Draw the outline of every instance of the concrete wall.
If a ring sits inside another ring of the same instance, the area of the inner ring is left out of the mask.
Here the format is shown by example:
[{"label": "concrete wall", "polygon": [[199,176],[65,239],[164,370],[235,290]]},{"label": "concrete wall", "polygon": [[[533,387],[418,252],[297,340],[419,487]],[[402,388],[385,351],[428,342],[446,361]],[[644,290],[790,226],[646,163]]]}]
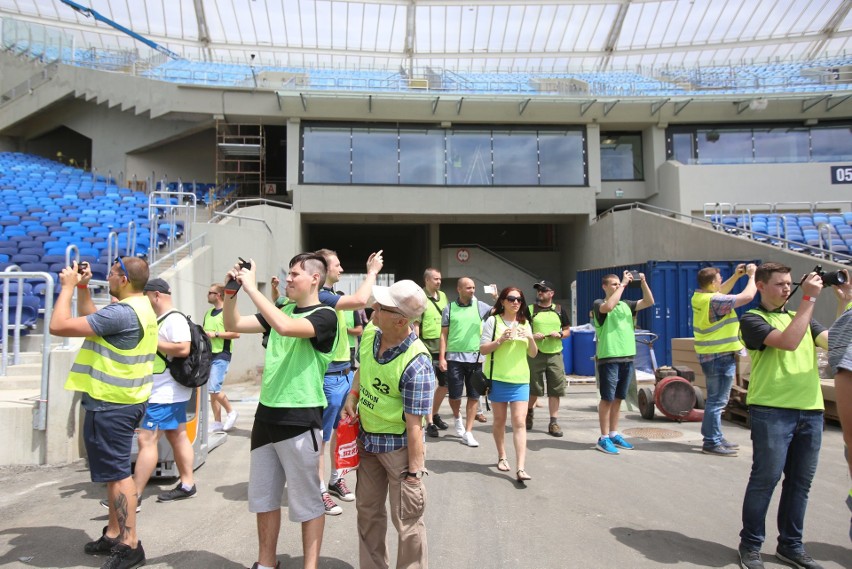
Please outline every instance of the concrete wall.
[{"label": "concrete wall", "polygon": [[131,180],[134,175],[141,181],[152,175],[152,171],[157,173],[157,178],[167,175],[169,181],[176,181],[180,179],[185,183],[195,181],[199,183],[215,183],[216,165],[216,140],[215,130],[211,128],[167,143],[157,145],[147,150],[128,153],[126,160],[126,178]]},{"label": "concrete wall", "polygon": [[457,279],[466,276],[472,278],[477,285],[476,296],[484,302],[491,303],[493,299],[490,294],[486,294],[483,290],[483,285],[494,283],[497,284],[498,291],[507,286],[516,286],[523,291],[528,301],[535,298],[532,285],[536,282],[535,277],[507,263],[484,250],[472,247],[462,248],[467,252],[464,263],[458,259],[459,248],[454,247],[441,249],[441,262],[440,267],[443,279],[442,289],[447,293],[449,298],[455,298],[455,292]]},{"label": "concrete wall", "polygon": [[[687,213],[702,215],[704,203],[730,203],[780,202],[803,201],[807,202],[845,200],[843,210],[848,211],[852,203],[852,193],[849,185],[835,185],[831,183],[830,166],[843,164],[814,163],[784,164],[702,165],[686,165],[673,161],[667,161],[658,168],[661,182],[659,195],[649,201],[653,205]],[[761,208],[756,205],[751,205],[752,210]]]}]

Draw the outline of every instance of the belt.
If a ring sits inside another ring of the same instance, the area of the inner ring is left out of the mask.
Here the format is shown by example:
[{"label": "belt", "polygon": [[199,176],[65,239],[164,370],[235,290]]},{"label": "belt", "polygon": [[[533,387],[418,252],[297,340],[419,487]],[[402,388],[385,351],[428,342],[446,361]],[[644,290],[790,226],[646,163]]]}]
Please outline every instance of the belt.
[{"label": "belt", "polygon": [[325,376],[337,376],[348,375],[348,372],[349,374],[351,368],[347,368],[343,370],[333,371],[326,371]]}]

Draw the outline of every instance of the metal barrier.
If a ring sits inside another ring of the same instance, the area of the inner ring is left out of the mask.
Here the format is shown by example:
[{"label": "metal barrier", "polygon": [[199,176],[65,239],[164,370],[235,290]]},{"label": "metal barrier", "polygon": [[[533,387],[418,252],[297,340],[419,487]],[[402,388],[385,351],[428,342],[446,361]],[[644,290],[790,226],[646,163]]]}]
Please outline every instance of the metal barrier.
[{"label": "metal barrier", "polygon": [[[183,191],[182,183],[178,191],[164,190],[158,190],[150,192],[149,201],[150,243],[148,253],[149,264],[154,262],[159,251],[158,244],[160,219],[159,210],[165,210],[164,216],[169,226],[169,232],[166,243],[168,254],[172,253],[177,239],[177,231],[178,211],[183,213],[181,221],[184,221],[184,234],[188,242],[192,239],[192,224],[197,220],[197,196],[192,192]],[[166,203],[162,204],[156,203],[157,196],[165,199]],[[173,197],[178,199],[178,204],[170,203]]]},{"label": "metal barrier", "polygon": [[[0,276],[3,280],[3,306],[7,309],[9,296],[8,285],[10,279],[18,279],[20,292],[23,279],[32,278],[44,279],[46,283],[45,296],[44,322],[49,323],[53,313],[54,285],[53,275],[45,272],[23,272],[19,270],[11,271],[0,272]],[[33,420],[33,428],[39,430],[45,430],[49,381],[50,334],[46,330],[43,334],[40,394]],[[0,363],[0,375],[6,376],[8,356],[8,310],[3,310],[2,325],[3,340],[2,359]],[[16,335],[14,356],[16,364],[19,356],[19,330],[21,313],[19,309],[16,314]],[[22,306],[19,301],[18,308]]]}]

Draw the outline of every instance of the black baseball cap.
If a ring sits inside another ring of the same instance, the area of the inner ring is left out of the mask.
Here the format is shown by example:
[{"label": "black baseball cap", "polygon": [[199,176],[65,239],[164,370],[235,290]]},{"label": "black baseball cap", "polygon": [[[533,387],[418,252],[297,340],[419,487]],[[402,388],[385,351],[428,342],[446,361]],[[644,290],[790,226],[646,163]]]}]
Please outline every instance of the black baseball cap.
[{"label": "black baseball cap", "polygon": [[538,290],[551,290],[551,291],[555,290],[555,285],[551,282],[547,280],[542,280],[536,283],[532,286]]},{"label": "black baseball cap", "polygon": [[163,279],[159,278],[155,278],[149,280],[146,284],[143,289],[144,292],[149,292],[153,291],[169,295],[171,295],[171,290],[169,284]]}]

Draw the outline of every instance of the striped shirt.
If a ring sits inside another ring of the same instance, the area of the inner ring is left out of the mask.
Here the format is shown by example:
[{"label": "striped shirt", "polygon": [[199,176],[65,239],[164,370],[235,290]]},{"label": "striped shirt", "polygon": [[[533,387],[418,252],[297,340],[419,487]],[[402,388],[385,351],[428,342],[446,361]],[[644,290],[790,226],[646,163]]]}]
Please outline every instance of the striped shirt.
[{"label": "striped shirt", "polygon": [[[420,354],[412,360],[406,368],[399,382],[399,388],[403,401],[403,412],[412,415],[425,416],[431,411],[433,395],[436,382],[431,356],[427,354]],[[363,445],[366,451],[373,453],[385,453],[407,447],[407,432],[398,435],[388,434],[367,433],[360,428],[358,439]],[[379,364],[385,364],[405,351],[418,338],[412,333],[399,345],[388,350],[383,354],[378,353],[381,341],[381,330],[377,329],[373,347],[373,354]]]},{"label": "striped shirt", "polygon": [[852,309],[845,311],[835,322],[829,330],[828,343],[828,359],[832,374],[836,376],[840,369],[850,371],[852,371]]}]

